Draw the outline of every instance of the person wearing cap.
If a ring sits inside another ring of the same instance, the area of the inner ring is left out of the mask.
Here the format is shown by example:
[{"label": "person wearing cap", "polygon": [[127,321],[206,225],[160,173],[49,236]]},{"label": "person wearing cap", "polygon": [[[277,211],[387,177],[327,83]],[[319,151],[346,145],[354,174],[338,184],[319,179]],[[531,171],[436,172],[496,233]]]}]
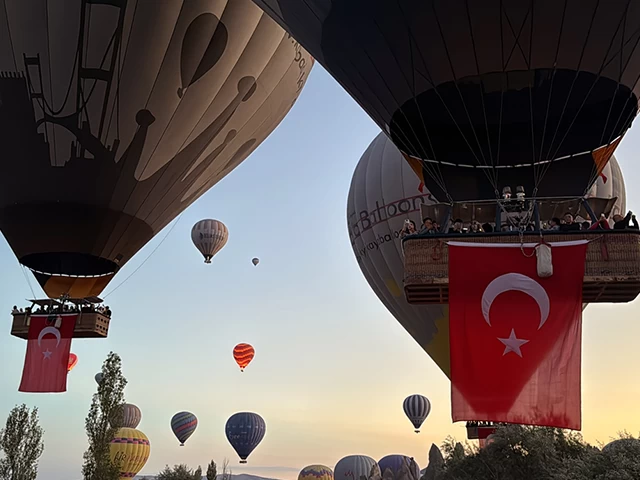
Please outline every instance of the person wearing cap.
[{"label": "person wearing cap", "polygon": [[462,229],[463,227],[463,221],[458,218],[454,220],[453,224],[454,225],[450,228],[448,233],[453,234],[451,233],[458,234],[464,233]]}]

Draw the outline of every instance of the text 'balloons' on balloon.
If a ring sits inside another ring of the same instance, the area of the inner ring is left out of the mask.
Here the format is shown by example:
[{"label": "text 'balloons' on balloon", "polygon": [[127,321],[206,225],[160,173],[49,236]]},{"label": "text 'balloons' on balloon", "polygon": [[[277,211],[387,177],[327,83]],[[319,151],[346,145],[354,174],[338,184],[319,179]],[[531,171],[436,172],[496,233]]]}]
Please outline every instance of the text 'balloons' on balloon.
[{"label": "text 'balloons' on balloon", "polygon": [[431,410],[431,404],[428,398],[422,395],[416,394],[407,397],[403,403],[403,410],[415,428],[415,432],[419,433],[421,426],[428,416]]},{"label": "text 'balloons' on balloon", "polygon": [[376,461],[371,457],[363,455],[352,455],[341,458],[335,466],[334,471],[334,480],[359,480],[363,478],[369,479],[376,473],[380,474],[380,470]]},{"label": "text 'balloons' on balloon", "polygon": [[252,260],[253,265],[256,266],[259,264],[260,260],[256,257],[255,256]]},{"label": "text 'balloons' on balloon", "polygon": [[263,439],[266,433],[266,424],[264,420],[260,415],[250,412],[240,412],[231,416],[227,421],[225,428],[226,435],[229,442],[240,458],[240,463],[247,463],[246,460]]},{"label": "text 'balloons' on balloon", "polygon": [[229,232],[227,228],[221,221],[210,219],[206,219],[198,222],[192,227],[191,236],[193,242],[196,247],[204,257],[206,263],[211,263],[212,257],[222,249],[227,244]]},{"label": "text 'balloons' on balloon", "polygon": [[141,431],[131,428],[119,428],[114,437],[110,443],[110,458],[112,463],[120,469],[120,480],[129,480],[135,477],[145,465],[150,455],[150,442],[146,435]]},{"label": "text 'balloons' on balloon", "polygon": [[174,415],[171,420],[171,428],[174,434],[180,443],[180,446],[184,446],[184,444],[187,440],[196,430],[198,423],[197,417],[192,413],[184,411],[185,412],[180,412]]},{"label": "text 'balloons' on balloon", "polygon": [[310,465],[305,467],[300,471],[298,476],[298,480],[334,480],[333,471],[329,467],[322,465]]},{"label": "text 'balloons' on balloon", "polygon": [[115,428],[129,428],[136,429],[140,422],[142,417],[142,415],[140,410],[135,404],[125,403],[116,409],[110,422],[111,426]]},{"label": "text 'balloons' on balloon", "polygon": [[78,362],[78,357],[77,355],[73,353],[69,353],[68,364],[67,370],[69,372],[75,367]]},{"label": "text 'balloons' on balloon", "polygon": [[[152,238],[186,208],[244,161],[280,123],[298,98],[314,62],[309,54],[287,40],[287,33],[249,0],[223,0],[212,2],[105,2],[98,8],[85,8],[86,1],[64,2],[54,6],[37,1],[10,0],[0,28],[0,72],[0,154],[7,159],[22,159],[0,163],[0,228],[20,263],[31,270],[49,298],[98,296],[117,273]],[[88,98],[81,90],[90,83],[94,88]],[[85,27],[90,23],[101,26],[97,29]],[[33,20],[55,18],[50,22]]]},{"label": "text 'balloons' on balloon", "polygon": [[255,350],[253,346],[249,344],[245,343],[240,343],[234,347],[233,351],[233,355],[234,359],[242,371],[246,368],[255,356]]}]

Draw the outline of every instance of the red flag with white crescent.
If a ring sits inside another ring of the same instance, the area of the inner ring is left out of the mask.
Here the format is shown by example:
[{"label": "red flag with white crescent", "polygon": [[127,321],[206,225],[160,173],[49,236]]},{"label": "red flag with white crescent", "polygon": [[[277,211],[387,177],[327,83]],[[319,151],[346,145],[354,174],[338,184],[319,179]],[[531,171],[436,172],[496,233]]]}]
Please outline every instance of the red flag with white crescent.
[{"label": "red flag with white crescent", "polygon": [[33,393],[57,393],[66,391],[69,356],[77,314],[54,314],[50,315],[32,315],[30,321],[24,367],[19,391]]},{"label": "red flag with white crescent", "polygon": [[453,421],[469,420],[502,422],[581,429],[581,339],[582,289],[587,241],[553,243],[552,248],[553,275],[541,279],[537,273],[537,260],[532,243],[521,250],[520,245],[449,242],[449,292],[450,342]]}]

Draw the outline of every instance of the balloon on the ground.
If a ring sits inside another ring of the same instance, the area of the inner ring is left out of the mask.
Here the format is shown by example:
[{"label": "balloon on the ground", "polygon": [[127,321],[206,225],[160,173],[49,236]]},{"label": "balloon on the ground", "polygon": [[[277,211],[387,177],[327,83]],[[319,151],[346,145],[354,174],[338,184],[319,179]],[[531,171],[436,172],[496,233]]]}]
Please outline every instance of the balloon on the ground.
[{"label": "balloon on the ground", "polygon": [[142,432],[132,428],[120,428],[110,443],[110,458],[112,463],[120,468],[120,480],[130,480],[136,476],[145,465],[150,455],[150,442],[146,435]]},{"label": "balloon on the ground", "polygon": [[117,409],[111,422],[111,426],[115,428],[137,428],[141,420],[142,416],[140,409],[135,404],[125,403]]},{"label": "balloon on the ground", "polygon": [[0,229],[21,264],[30,269],[50,299],[66,294],[75,299],[99,295],[119,270],[150,240],[188,206],[245,160],[282,121],[303,89],[314,60],[291,40],[284,31],[250,0],[222,0],[213,2],[87,1],[43,2],[39,0],[4,0],[0,25],[0,144]]},{"label": "balloon on the ground", "polygon": [[368,479],[372,477],[372,473],[376,472],[380,472],[379,467],[373,458],[363,455],[351,455],[343,458],[335,465],[334,472],[334,480],[362,480],[362,477]]},{"label": "balloon on the ground", "polygon": [[250,412],[240,412],[231,416],[226,423],[225,430],[228,441],[232,446],[240,458],[240,463],[247,463],[246,460],[249,456],[260,443],[264,437],[266,432],[266,424],[264,420],[260,415]]},{"label": "balloon on the ground", "polygon": [[257,258],[253,258],[252,261],[253,265],[256,266],[259,264],[260,260]]},{"label": "balloon on the ground", "polygon": [[244,343],[240,343],[234,347],[233,351],[233,355],[234,359],[242,371],[245,369],[255,356],[255,351],[253,347],[249,344]]},{"label": "balloon on the ground", "polygon": [[221,221],[210,219],[206,219],[198,222],[193,226],[191,233],[191,237],[194,244],[203,256],[206,263],[211,263],[212,257],[222,249],[227,244],[229,232],[227,228]]},{"label": "balloon on the ground", "polygon": [[76,354],[72,353],[69,354],[68,362],[68,366],[67,369],[69,373],[74,367],[75,367],[78,362],[78,357]]},{"label": "balloon on the ground", "polygon": [[180,446],[184,446],[184,444],[196,430],[198,423],[197,417],[192,413],[184,411],[185,412],[180,412],[174,415],[171,420],[171,428],[174,434],[180,443]]},{"label": "balloon on the ground", "polygon": [[425,396],[416,394],[406,397],[403,403],[403,410],[415,428],[415,432],[419,433],[421,426],[430,413],[431,407],[430,401]]},{"label": "balloon on the ground", "polygon": [[298,476],[298,480],[334,480],[333,471],[329,467],[322,465],[310,465],[303,468],[300,472]]},{"label": "balloon on the ground", "polygon": [[386,471],[388,477],[390,473],[391,478],[400,478],[399,474],[404,470],[406,470],[411,474],[411,478],[418,480],[420,477],[420,468],[413,458],[404,455],[392,454],[384,457],[377,462],[384,479]]}]

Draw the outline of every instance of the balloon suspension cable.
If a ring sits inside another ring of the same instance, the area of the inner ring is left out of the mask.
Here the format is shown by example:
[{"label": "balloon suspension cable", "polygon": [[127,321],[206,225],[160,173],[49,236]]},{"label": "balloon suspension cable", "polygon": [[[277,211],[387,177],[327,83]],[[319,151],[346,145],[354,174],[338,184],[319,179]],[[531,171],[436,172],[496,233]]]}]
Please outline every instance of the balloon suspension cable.
[{"label": "balloon suspension cable", "polygon": [[35,298],[36,296],[35,292],[32,286],[27,273],[26,272],[26,268],[24,265],[20,264],[21,269],[25,278],[32,295],[32,298]]},{"label": "balloon suspension cable", "polygon": [[105,299],[113,293],[119,288],[135,274],[142,268],[142,267],[160,247],[165,241],[174,229],[179,222],[183,214],[181,213],[176,220],[169,230],[156,247],[152,251],[134,271],[119,284],[115,287],[109,292],[102,297]]}]

